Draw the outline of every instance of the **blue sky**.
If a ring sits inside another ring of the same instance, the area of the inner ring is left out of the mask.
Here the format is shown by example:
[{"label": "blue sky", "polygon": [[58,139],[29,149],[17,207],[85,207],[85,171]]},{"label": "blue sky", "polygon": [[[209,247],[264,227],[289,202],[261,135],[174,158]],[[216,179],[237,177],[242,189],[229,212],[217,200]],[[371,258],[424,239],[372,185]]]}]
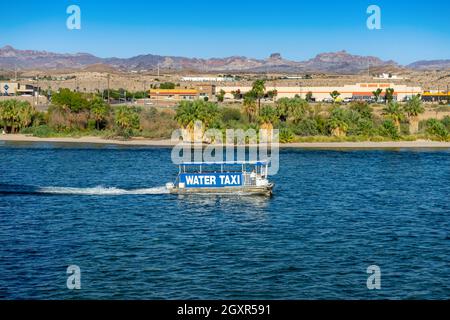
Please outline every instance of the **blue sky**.
[{"label": "blue sky", "polygon": [[[450,59],[450,2],[446,0],[410,1],[361,0],[347,1],[289,1],[285,0],[271,1],[262,0],[256,1],[230,0],[221,2],[209,0],[173,1],[155,1],[79,0],[37,1],[4,1],[0,15],[0,46],[11,45],[20,49],[30,49],[60,52],[88,52],[101,57],[129,57],[140,54],[156,54],[206,58],[239,55],[258,58],[264,58],[275,52],[280,52],[286,59],[303,60],[314,57],[317,53],[344,50],[354,54],[377,56],[386,60],[392,59],[404,64],[423,59]],[[66,8],[73,3],[81,7],[81,30],[67,30],[66,25]],[[381,8],[382,30],[367,30],[367,6],[375,4]]]}]

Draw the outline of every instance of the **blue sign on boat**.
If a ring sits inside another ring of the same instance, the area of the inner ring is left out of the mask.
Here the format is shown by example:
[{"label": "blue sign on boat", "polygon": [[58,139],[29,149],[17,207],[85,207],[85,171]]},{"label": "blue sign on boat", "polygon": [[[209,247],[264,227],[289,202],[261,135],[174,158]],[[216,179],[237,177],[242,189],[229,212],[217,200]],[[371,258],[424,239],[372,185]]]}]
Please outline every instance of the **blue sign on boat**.
[{"label": "blue sign on boat", "polygon": [[6,83],[4,86],[5,91],[8,91],[9,87]]},{"label": "blue sign on boat", "polygon": [[188,174],[190,173],[184,173],[179,176],[181,183],[184,183],[186,188],[201,188],[234,187],[243,185],[243,177],[242,173],[206,173],[202,174],[196,173]]}]

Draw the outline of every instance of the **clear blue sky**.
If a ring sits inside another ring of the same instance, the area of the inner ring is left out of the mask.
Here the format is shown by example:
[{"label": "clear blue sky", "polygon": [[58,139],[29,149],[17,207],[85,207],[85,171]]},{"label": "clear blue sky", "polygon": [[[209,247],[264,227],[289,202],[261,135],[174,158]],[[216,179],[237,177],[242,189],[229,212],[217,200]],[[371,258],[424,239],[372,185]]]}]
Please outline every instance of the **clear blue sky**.
[{"label": "clear blue sky", "polygon": [[[302,60],[314,57],[317,53],[335,51],[344,49],[354,54],[377,56],[387,60],[391,59],[404,64],[423,59],[450,59],[450,4],[449,0],[407,1],[364,0],[344,1],[306,1],[296,0],[260,1],[230,0],[221,2],[212,0],[172,1],[132,0],[125,1],[87,0],[71,1],[67,0],[37,1],[26,0],[22,1],[9,1],[2,3],[0,22],[1,31],[0,46],[11,45],[20,49],[30,49],[72,53],[87,52],[103,57],[129,57],[140,54],[156,54],[206,58],[239,55],[265,59],[270,53],[279,52],[287,59]],[[366,10],[370,4],[377,4],[382,9],[382,30],[369,31],[366,26],[367,15]],[[82,15],[82,29],[69,31],[66,27],[66,8],[72,4],[80,5]]]}]

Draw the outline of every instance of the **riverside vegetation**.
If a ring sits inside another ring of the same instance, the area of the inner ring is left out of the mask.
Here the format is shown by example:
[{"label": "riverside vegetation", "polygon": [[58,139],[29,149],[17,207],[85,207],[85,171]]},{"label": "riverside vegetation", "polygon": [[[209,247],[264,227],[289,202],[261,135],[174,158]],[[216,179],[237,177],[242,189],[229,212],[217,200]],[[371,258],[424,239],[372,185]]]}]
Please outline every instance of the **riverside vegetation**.
[{"label": "riverside vegetation", "polygon": [[[408,140],[427,139],[443,141],[450,141],[450,117],[446,116],[442,120],[432,119],[419,122],[419,117],[425,110],[419,95],[403,104],[393,101],[391,92],[387,92],[388,99],[385,104],[371,104],[364,102],[353,102],[347,105],[342,105],[336,100],[339,93],[335,92],[331,95],[334,101],[332,105],[311,103],[308,97],[282,98],[268,105],[261,102],[264,97],[275,97],[277,92],[265,92],[264,83],[256,81],[251,92],[241,96],[242,105],[227,106],[223,104],[223,92],[219,93],[218,103],[203,100],[183,101],[174,109],[143,108],[132,106],[109,106],[101,96],[85,94],[64,89],[53,95],[51,105],[46,112],[38,112],[27,102],[11,99],[0,102],[0,125],[5,133],[17,133],[28,134],[40,137],[65,137],[100,136],[106,138],[121,138],[142,137],[152,139],[170,139],[173,130],[181,127],[189,130],[193,129],[196,121],[201,121],[204,129],[218,129],[224,131],[228,129],[271,129],[275,128],[280,130],[280,142],[319,142]],[[373,92],[378,99],[379,92]]]}]

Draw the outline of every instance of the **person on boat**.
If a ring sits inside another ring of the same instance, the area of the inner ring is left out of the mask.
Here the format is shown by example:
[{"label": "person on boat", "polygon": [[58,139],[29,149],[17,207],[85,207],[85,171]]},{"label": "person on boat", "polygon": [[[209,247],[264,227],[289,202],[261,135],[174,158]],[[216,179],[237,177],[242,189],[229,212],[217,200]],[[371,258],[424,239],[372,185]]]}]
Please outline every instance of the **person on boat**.
[{"label": "person on boat", "polygon": [[250,175],[250,178],[252,185],[256,184],[256,176],[257,178],[256,172],[257,171],[253,170]]}]

